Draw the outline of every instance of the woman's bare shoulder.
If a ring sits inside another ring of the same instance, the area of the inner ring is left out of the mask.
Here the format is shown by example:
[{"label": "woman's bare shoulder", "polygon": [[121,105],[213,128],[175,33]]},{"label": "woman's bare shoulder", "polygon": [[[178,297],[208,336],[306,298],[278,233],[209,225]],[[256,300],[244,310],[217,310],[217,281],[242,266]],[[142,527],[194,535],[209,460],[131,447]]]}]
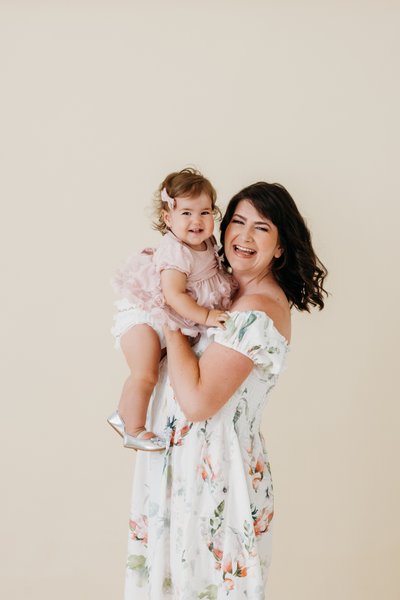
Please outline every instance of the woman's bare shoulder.
[{"label": "woman's bare shoulder", "polygon": [[278,296],[275,298],[268,295],[260,294],[250,294],[248,295],[244,295],[234,302],[230,310],[233,311],[250,311],[252,310],[264,312],[272,319],[277,330],[290,342],[291,325],[290,307],[288,301]]}]

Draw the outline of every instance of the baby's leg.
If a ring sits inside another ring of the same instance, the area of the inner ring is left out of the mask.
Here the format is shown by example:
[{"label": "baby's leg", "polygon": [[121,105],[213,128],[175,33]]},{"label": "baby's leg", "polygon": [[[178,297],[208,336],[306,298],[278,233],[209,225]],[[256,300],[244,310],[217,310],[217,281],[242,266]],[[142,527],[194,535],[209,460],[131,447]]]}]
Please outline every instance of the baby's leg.
[{"label": "baby's leg", "polygon": [[[158,379],[158,372],[161,350],[158,334],[149,325],[139,324],[128,329],[121,338],[121,346],[131,372],[124,385],[122,392],[118,410],[125,423],[127,433],[133,435],[145,425],[147,410],[150,398]],[[149,432],[145,437],[153,437],[153,433]]]}]

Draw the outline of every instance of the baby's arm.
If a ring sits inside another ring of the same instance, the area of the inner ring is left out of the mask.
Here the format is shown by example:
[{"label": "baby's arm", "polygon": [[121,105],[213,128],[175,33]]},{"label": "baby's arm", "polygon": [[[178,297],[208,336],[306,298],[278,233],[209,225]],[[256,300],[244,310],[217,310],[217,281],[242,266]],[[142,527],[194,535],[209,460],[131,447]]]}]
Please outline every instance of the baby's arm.
[{"label": "baby's arm", "polygon": [[228,317],[224,311],[214,309],[210,310],[197,304],[195,300],[186,292],[187,276],[183,273],[175,269],[164,269],[161,273],[161,285],[163,294],[168,305],[184,318],[189,319],[197,323],[209,326],[218,326],[224,328],[223,324]]}]

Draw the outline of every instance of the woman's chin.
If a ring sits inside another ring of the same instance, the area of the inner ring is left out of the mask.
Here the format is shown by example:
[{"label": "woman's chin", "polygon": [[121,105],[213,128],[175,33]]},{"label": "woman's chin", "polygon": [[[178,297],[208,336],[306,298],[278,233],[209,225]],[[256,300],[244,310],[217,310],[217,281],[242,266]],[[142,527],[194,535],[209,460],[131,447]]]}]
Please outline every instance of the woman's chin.
[{"label": "woman's chin", "polygon": [[228,260],[231,267],[233,271],[237,271],[238,272],[242,271],[246,271],[250,268],[253,263],[253,260],[251,260],[251,257],[241,257],[234,255],[233,256],[229,256]]}]

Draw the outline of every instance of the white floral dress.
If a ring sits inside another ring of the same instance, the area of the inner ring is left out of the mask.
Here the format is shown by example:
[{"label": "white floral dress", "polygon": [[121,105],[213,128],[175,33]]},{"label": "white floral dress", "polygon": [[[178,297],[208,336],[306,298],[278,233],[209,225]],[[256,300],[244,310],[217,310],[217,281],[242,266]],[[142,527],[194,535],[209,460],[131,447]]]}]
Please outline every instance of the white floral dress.
[{"label": "white floral dress", "polygon": [[211,340],[251,357],[254,366],[249,376],[219,412],[205,421],[193,423],[186,420],[175,399],[168,379],[166,360],[161,365],[160,378],[149,409],[147,427],[161,434],[167,427],[167,448],[164,453],[137,452],[130,522],[125,600],[222,600],[263,600],[270,561],[273,508],[273,490],[269,463],[260,428],[261,417],[270,391],[274,386],[283,367],[288,347],[286,340],[276,329],[271,319],[262,311],[232,311],[225,330],[209,329],[209,340],[205,335],[193,349],[199,357]]}]

